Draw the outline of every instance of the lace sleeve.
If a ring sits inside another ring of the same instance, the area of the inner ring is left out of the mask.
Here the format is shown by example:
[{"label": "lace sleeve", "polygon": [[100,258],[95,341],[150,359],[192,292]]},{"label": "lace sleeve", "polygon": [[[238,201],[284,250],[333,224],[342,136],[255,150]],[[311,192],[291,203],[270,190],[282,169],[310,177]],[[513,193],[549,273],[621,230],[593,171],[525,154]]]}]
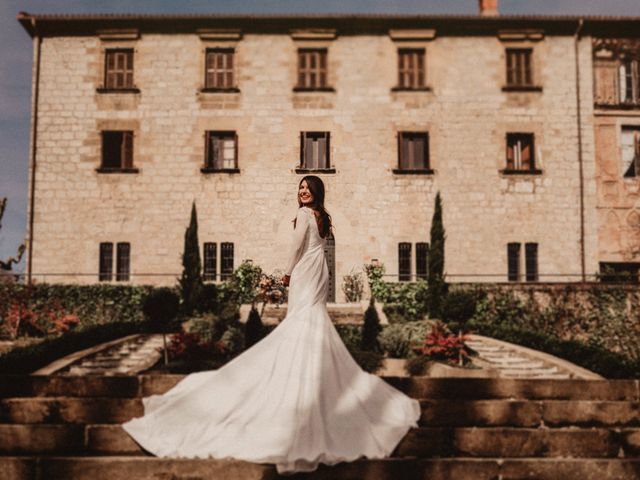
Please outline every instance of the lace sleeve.
[{"label": "lace sleeve", "polygon": [[309,214],[304,206],[298,209],[296,217],[296,226],[293,232],[289,250],[289,256],[285,273],[287,275],[291,275],[292,270],[302,254],[304,248],[306,235],[309,225]]}]

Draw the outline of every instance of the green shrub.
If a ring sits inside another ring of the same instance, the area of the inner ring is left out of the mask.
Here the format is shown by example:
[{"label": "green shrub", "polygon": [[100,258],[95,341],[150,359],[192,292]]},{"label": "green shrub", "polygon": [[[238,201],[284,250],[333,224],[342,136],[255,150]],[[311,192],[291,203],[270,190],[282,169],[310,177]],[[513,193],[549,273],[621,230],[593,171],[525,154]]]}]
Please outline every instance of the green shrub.
[{"label": "green shrub", "polygon": [[428,290],[427,283],[423,281],[416,282],[404,282],[388,283],[387,296],[383,301],[384,303],[383,310],[387,316],[389,323],[394,323],[410,321],[423,320],[427,312],[426,307]]},{"label": "green shrub", "polygon": [[144,300],[142,309],[146,319],[150,322],[155,325],[158,330],[164,332],[171,331],[172,327],[175,328],[175,324],[171,324],[177,315],[179,307],[179,296],[171,289],[165,287],[161,287],[151,291]]},{"label": "green shrub", "polygon": [[362,340],[362,326],[355,324],[338,324],[333,326],[340,336],[342,341],[349,350],[358,350],[361,348]]},{"label": "green shrub", "polygon": [[245,324],[245,349],[248,349],[263,338],[265,337],[266,331],[263,324],[259,313],[256,308],[252,308],[246,323]]},{"label": "green shrub", "polygon": [[365,351],[357,349],[353,349],[355,350],[350,350],[350,353],[358,365],[364,370],[369,373],[373,373],[381,367],[383,363],[383,356],[381,353],[369,351]]},{"label": "green shrub", "polygon": [[411,346],[420,345],[431,329],[431,321],[416,321],[399,324],[385,325],[379,337],[381,347],[388,357],[393,358],[410,358],[415,355]]},{"label": "green shrub", "polygon": [[345,295],[346,302],[358,302],[362,299],[363,291],[363,287],[362,272],[355,272],[352,270],[350,274],[344,276],[343,278],[342,289]]},{"label": "green shrub", "polygon": [[473,293],[465,291],[449,291],[445,297],[442,306],[442,319],[446,322],[456,322],[457,325],[463,325],[475,314],[477,301],[476,297]]},{"label": "green shrub", "polygon": [[194,309],[200,313],[218,313],[221,307],[219,285],[214,283],[204,283],[200,289]]},{"label": "green shrub", "polygon": [[378,339],[378,336],[382,329],[375,306],[372,298],[365,313],[362,333],[361,350],[380,352],[380,347]]},{"label": "green shrub", "polygon": [[261,267],[255,265],[249,260],[244,260],[240,266],[234,270],[233,274],[230,281],[230,286],[238,292],[238,302],[245,304],[254,304],[258,291],[258,286],[262,275],[262,271]]}]

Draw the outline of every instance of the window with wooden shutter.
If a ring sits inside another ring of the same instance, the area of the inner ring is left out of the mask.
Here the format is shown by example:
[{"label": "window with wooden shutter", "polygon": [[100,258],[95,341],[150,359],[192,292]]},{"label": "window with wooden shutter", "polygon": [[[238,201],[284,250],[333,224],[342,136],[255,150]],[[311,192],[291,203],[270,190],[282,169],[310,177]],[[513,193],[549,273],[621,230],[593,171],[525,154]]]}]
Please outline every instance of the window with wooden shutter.
[{"label": "window with wooden shutter", "polygon": [[596,106],[600,108],[640,108],[640,40],[635,38],[593,38],[593,47],[594,89],[594,101]]},{"label": "window with wooden shutter", "polygon": [[133,166],[133,131],[102,131],[102,160],[101,169],[131,169]]},{"label": "window with wooden shutter", "polygon": [[416,275],[417,279],[427,280],[428,272],[428,260],[429,244],[425,242],[416,242]]},{"label": "window with wooden shutter", "polygon": [[619,69],[619,101],[623,104],[627,104],[636,105],[640,103],[640,85],[639,64],[638,60],[629,58],[620,60]]},{"label": "window with wooden shutter", "polygon": [[401,89],[421,89],[425,87],[425,48],[420,49],[398,49],[398,87]]},{"label": "window with wooden shutter", "polygon": [[221,280],[224,281],[230,279],[234,269],[234,244],[230,242],[221,242]]},{"label": "window with wooden shutter", "polygon": [[134,53],[133,49],[107,49],[105,53],[105,88],[114,90],[119,89],[130,89],[134,88],[133,77],[133,57]]},{"label": "window with wooden shutter", "polygon": [[216,268],[217,258],[217,244],[214,242],[205,242],[204,244],[203,265],[204,269],[203,278],[204,281],[215,281],[217,274]]},{"label": "window with wooden shutter", "polygon": [[327,49],[298,49],[298,82],[296,88],[306,90],[323,89],[328,87],[327,72]]},{"label": "window with wooden shutter", "polygon": [[523,49],[519,48],[510,48],[506,50],[506,74],[507,86],[512,87],[524,87],[533,86],[532,59],[532,49],[527,48]]},{"label": "window with wooden shutter", "polygon": [[623,177],[629,178],[640,176],[640,127],[636,126],[623,126],[621,134],[621,143],[622,165]]},{"label": "window with wooden shutter", "polygon": [[235,131],[206,131],[206,155],[205,167],[209,169],[220,170],[233,169],[237,169],[238,136]]},{"label": "window with wooden shutter", "polygon": [[234,89],[234,49],[206,49],[205,85],[205,89],[222,90]]},{"label": "window with wooden shutter", "polygon": [[113,243],[107,242],[101,242],[99,246],[100,247],[99,256],[99,281],[111,281],[113,272]]},{"label": "window with wooden shutter", "polygon": [[529,281],[538,281],[538,243],[525,243],[525,258],[526,280]]},{"label": "window with wooden shutter", "polygon": [[617,92],[618,88],[617,83],[617,61],[613,58],[596,58],[594,61],[594,87],[595,103],[603,105],[612,105],[618,103]]},{"label": "window with wooden shutter", "polygon": [[128,281],[130,274],[130,243],[126,242],[119,242],[117,245],[117,262],[116,281]]},{"label": "window with wooden shutter", "polygon": [[407,242],[400,242],[398,245],[398,249],[399,281],[411,281],[411,243]]},{"label": "window with wooden shutter", "polygon": [[330,169],[330,132],[300,132],[300,168],[313,170]]},{"label": "window with wooden shutter", "polygon": [[399,132],[398,137],[398,155],[399,169],[404,170],[422,170],[429,169],[429,140],[427,132]]},{"label": "window with wooden shutter", "polygon": [[508,275],[508,281],[519,281],[520,271],[519,265],[520,259],[520,243],[511,242],[507,244]]},{"label": "window with wooden shutter", "polygon": [[534,135],[529,133],[507,133],[507,141],[506,170],[531,170],[535,169],[534,158]]}]

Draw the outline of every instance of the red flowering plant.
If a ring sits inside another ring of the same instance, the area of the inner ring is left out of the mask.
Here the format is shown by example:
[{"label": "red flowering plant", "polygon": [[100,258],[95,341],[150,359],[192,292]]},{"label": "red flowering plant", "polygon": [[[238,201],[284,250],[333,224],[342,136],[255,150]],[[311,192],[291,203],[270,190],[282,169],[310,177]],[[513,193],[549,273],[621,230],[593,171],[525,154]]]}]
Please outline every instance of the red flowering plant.
[{"label": "red flowering plant", "polygon": [[452,334],[448,334],[444,325],[440,322],[436,322],[422,344],[418,346],[413,347],[414,352],[425,357],[430,360],[438,361],[452,365],[465,365],[471,362],[471,358],[476,352],[464,343],[469,339],[468,335],[460,333],[459,335]]},{"label": "red flowering plant", "polygon": [[33,289],[30,285],[23,289],[16,290],[11,297],[6,308],[0,313],[0,328],[2,336],[6,336],[13,340],[19,337],[29,336],[38,337],[48,335],[62,335],[79,324],[79,319],[75,313],[68,313],[58,299],[50,300],[39,309],[33,307]]},{"label": "red flowering plant", "polygon": [[281,279],[282,275],[276,272],[276,274],[270,275],[262,273],[258,285],[257,299],[263,303],[260,315],[262,316],[266,304],[272,303],[278,306],[286,300],[286,287]]},{"label": "red flowering plant", "polygon": [[[226,362],[229,353],[223,341],[214,341],[206,339],[203,335],[197,332],[183,332],[185,331],[171,335],[170,342],[167,347],[167,351],[170,361],[175,362],[179,362],[193,366],[204,366],[209,367],[213,365],[218,366]],[[162,352],[163,348],[159,346],[158,351]]]}]

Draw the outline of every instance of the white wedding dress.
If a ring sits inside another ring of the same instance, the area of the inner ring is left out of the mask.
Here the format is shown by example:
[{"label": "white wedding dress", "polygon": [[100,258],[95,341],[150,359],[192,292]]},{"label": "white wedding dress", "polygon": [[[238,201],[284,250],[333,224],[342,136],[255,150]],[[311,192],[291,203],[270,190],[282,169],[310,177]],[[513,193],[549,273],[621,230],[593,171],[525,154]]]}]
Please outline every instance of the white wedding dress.
[{"label": "white wedding dress", "polygon": [[189,374],[164,394],[143,398],[144,416],[127,421],[122,426],[144,449],[160,457],[238,459],[259,463],[274,463],[279,474],[312,471],[321,463],[332,465],[342,461],[352,461],[360,457],[383,458],[389,455],[411,427],[417,427],[421,411],[418,400],[410,398],[375,375],[362,370],[344,345],[327,312],[328,270],[324,253],[325,240],[320,236],[313,211],[304,206],[298,209],[286,274],[291,273],[287,315],[269,335],[218,369]]}]

